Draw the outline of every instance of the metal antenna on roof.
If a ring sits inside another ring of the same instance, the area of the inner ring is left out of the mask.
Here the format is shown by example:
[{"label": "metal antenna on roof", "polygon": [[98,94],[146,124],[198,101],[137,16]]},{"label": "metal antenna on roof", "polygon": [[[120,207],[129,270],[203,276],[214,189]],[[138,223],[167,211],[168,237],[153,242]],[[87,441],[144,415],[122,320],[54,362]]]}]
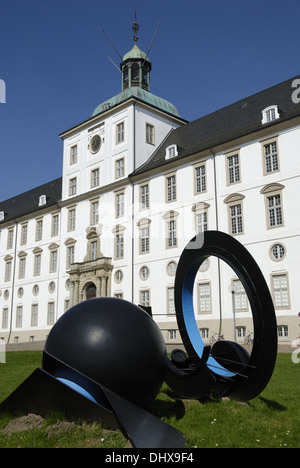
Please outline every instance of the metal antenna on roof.
[{"label": "metal antenna on roof", "polygon": [[162,20],[160,20],[155,32],[152,40],[149,47],[148,51],[146,55],[146,57],[142,65],[143,66],[145,62],[148,57],[148,56],[153,44],[158,31]]},{"label": "metal antenna on roof", "polygon": [[114,49],[119,56],[122,61],[123,59],[122,57],[116,48],[113,43],[103,29],[103,32]]},{"label": "metal antenna on roof", "polygon": [[111,57],[108,56],[108,58],[112,64],[116,67],[119,72],[122,73],[120,69],[116,64],[111,58]]}]

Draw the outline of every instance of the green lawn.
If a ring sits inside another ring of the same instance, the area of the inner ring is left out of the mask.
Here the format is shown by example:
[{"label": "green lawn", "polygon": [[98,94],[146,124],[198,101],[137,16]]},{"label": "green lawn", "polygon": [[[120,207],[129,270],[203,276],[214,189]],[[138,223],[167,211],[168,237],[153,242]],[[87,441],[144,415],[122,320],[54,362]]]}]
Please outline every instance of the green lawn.
[{"label": "green lawn", "polygon": [[[202,404],[197,401],[187,401],[181,400],[173,394],[165,384],[149,409],[153,413],[169,424],[183,432],[187,438],[187,447],[265,447],[300,448],[300,408],[298,400],[300,384],[300,365],[292,362],[290,354],[279,354],[275,370],[269,385],[260,396],[253,400],[247,406],[233,401],[212,401]],[[53,415],[46,420],[42,428],[16,433],[7,434],[1,431],[12,418],[6,417],[0,418],[0,447],[124,447],[127,442],[123,437],[120,431],[112,432],[103,431],[99,424],[65,426],[61,425],[59,431],[48,427],[62,419],[62,415]],[[0,364],[0,401],[10,394],[41,362],[41,352],[15,352],[6,354],[6,364]]]}]

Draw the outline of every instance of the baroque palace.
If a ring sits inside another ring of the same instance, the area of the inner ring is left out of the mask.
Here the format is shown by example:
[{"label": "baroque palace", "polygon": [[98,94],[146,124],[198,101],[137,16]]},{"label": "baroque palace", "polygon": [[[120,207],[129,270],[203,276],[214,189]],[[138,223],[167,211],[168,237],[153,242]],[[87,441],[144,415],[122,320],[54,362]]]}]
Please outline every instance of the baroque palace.
[{"label": "baroque palace", "polygon": [[[151,64],[146,54],[139,49],[135,40],[134,46],[122,59],[122,92],[98,105],[87,120],[60,134],[63,144],[63,170],[62,177],[0,203],[0,343],[13,343],[45,340],[52,326],[65,311],[77,303],[94,297],[113,296],[152,308],[152,313],[161,330],[168,346],[180,342],[175,315],[174,300],[174,281],[178,259],[188,241],[199,231],[220,230],[237,238],[250,252],[262,270],[271,291],[277,316],[279,345],[289,345],[300,336],[299,322],[300,302],[299,290],[300,200],[300,105],[296,88],[300,85],[300,77],[293,78],[192,122],[183,119],[174,105],[149,91]],[[238,277],[224,262],[211,256],[200,268],[194,288],[194,305],[199,331],[207,343],[221,334],[242,343],[253,335],[252,315],[246,293]]]}]

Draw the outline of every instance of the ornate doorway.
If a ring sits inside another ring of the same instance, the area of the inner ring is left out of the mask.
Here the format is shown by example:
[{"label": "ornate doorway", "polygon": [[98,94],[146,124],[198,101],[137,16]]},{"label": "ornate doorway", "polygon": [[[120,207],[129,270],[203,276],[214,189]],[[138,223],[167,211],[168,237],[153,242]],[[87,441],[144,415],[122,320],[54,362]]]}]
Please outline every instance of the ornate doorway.
[{"label": "ornate doorway", "polygon": [[94,283],[88,283],[85,289],[85,293],[86,299],[87,300],[91,299],[96,298],[96,287]]}]

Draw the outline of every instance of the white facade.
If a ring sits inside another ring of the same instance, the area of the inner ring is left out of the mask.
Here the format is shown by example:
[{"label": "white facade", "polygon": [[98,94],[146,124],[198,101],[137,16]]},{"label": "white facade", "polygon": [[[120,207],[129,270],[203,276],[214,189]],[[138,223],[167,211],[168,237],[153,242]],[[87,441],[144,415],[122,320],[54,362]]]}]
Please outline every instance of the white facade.
[{"label": "white facade", "polygon": [[[281,121],[279,112],[274,113],[275,125],[267,125],[273,115],[265,116],[259,129],[200,151],[190,151],[186,157],[178,158],[180,150],[169,131],[186,125],[185,120],[133,95],[62,134],[63,144],[63,167],[61,195],[55,204],[46,204],[36,195],[36,209],[7,219],[4,212],[0,227],[0,341],[7,343],[44,340],[55,322],[70,306],[89,297],[108,295],[121,297],[137,304],[150,305],[167,343],[176,345],[180,340],[174,313],[174,281],[177,262],[188,241],[200,230],[219,230],[235,236],[250,252],[262,270],[272,295],[276,311],[280,344],[291,344],[300,334],[298,313],[300,309],[298,282],[300,229],[298,201],[300,194],[300,116]],[[223,262],[211,257],[198,272],[194,293],[195,313],[201,334],[206,342],[221,332],[228,339],[237,339],[241,344],[253,331],[252,316],[248,300],[235,273]],[[235,311],[235,328],[232,322]]]}]

